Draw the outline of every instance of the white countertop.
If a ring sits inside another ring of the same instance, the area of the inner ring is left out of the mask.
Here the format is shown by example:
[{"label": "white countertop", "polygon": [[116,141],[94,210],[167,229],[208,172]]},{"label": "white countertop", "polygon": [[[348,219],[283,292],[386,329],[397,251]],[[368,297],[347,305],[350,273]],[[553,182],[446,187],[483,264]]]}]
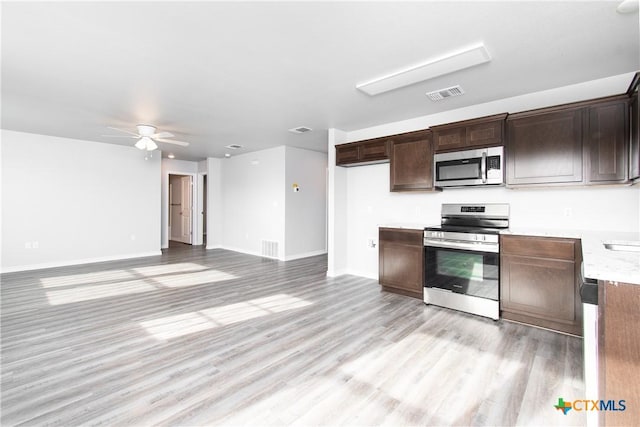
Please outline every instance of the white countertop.
[{"label": "white countertop", "polygon": [[605,248],[604,243],[616,243],[623,244],[640,242],[640,232],[634,232],[574,230],[536,229],[516,229],[503,230],[502,234],[508,234],[534,236],[570,238],[581,239],[583,259],[584,274],[586,278],[615,281],[640,285],[640,252],[620,251],[614,251]]},{"label": "white countertop", "polygon": [[424,230],[425,227],[433,226],[433,224],[419,223],[403,223],[397,222],[399,223],[392,223],[378,224],[379,229],[380,228],[392,228],[405,229],[420,230]]},{"label": "white countertop", "polygon": [[[531,236],[568,238],[581,239],[583,259],[584,274],[586,278],[615,281],[640,285],[640,252],[620,251],[609,250],[604,247],[604,243],[640,243],[640,232],[599,231],[528,228],[512,228],[501,232],[501,234],[507,234]],[[421,230],[434,224],[416,223],[388,223],[379,225],[379,227]]]}]

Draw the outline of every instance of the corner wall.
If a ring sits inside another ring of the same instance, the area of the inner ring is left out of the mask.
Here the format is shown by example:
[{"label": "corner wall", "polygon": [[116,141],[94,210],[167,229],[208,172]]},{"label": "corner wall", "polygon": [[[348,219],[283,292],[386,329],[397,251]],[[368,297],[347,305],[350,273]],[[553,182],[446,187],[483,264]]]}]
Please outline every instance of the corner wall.
[{"label": "corner wall", "polygon": [[1,264],[2,272],[6,272],[153,255],[160,254],[160,157],[156,156],[146,161],[139,150],[130,147],[2,130],[2,257]]},{"label": "corner wall", "polygon": [[221,160],[222,164],[222,214],[224,225],[222,232],[222,248],[257,255],[262,255],[262,241],[277,242],[278,249],[275,258],[284,259],[285,231],[285,195],[283,187],[285,180],[285,147],[280,147],[234,156]]},{"label": "corner wall", "polygon": [[[285,250],[284,259],[288,260],[326,253],[327,249],[326,241],[327,185],[327,154],[323,153],[290,147],[285,147],[286,167],[284,187],[286,205],[285,212]],[[299,191],[294,191],[294,184],[298,185]]]}]

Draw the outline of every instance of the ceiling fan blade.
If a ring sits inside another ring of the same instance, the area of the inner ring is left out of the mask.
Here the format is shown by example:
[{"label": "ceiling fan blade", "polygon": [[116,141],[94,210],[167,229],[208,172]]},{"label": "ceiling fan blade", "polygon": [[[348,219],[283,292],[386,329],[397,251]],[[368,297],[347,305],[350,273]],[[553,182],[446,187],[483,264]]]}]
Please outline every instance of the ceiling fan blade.
[{"label": "ceiling fan blade", "polygon": [[122,138],[130,138],[134,139],[138,138],[137,136],[123,135],[101,135],[101,137],[105,137]]},{"label": "ceiling fan blade", "polygon": [[159,139],[155,139],[155,140],[160,142],[178,145],[183,146],[187,146],[190,144],[187,142],[180,141],[174,140],[170,140],[158,138]]},{"label": "ceiling fan blade", "polygon": [[151,138],[158,139],[166,138],[170,138],[174,137],[174,134],[164,131],[166,132],[160,132],[155,134],[151,136]]},{"label": "ceiling fan blade", "polygon": [[107,128],[121,132],[127,133],[136,137],[138,137],[140,136],[136,133],[126,130],[113,127],[107,127]]}]

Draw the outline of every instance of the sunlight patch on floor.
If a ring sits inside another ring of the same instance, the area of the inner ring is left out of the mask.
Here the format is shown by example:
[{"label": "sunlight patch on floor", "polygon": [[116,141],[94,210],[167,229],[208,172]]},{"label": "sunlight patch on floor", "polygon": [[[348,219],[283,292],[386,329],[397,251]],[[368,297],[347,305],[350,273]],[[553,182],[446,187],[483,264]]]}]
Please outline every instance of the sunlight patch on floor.
[{"label": "sunlight patch on floor", "polygon": [[120,282],[98,285],[90,285],[46,292],[48,302],[52,305],[57,305],[73,303],[111,297],[134,294],[158,290],[157,286],[144,280],[136,280],[132,281]]},{"label": "sunlight patch on floor", "polygon": [[47,288],[69,286],[83,284],[93,284],[103,282],[107,282],[152,276],[179,273],[200,271],[208,269],[208,267],[194,263],[176,263],[126,269],[108,270],[94,272],[69,275],[40,278],[40,282],[43,288]]},{"label": "sunlight patch on floor", "polygon": [[279,294],[263,298],[260,298],[208,309],[140,322],[141,326],[154,337],[161,340],[169,339],[248,320],[290,310],[310,306],[312,302],[285,294]]},{"label": "sunlight patch on floor", "polygon": [[[46,294],[48,301],[51,305],[67,304],[104,298],[154,291],[170,288],[180,288],[235,279],[239,277],[216,270],[207,270],[181,274],[168,274],[156,276],[151,275],[133,280],[122,281],[100,284],[95,283],[83,284],[83,286],[74,286],[64,289],[48,290]],[[112,278],[119,276],[124,277],[137,276],[121,269],[113,272]],[[69,285],[70,281],[53,285],[60,287]],[[163,269],[168,273],[174,273],[169,269]],[[184,265],[180,268],[194,268]],[[108,276],[102,275],[102,282]],[[90,275],[80,275],[86,278]]]},{"label": "sunlight patch on floor", "polygon": [[191,286],[208,283],[230,280],[238,278],[237,276],[216,270],[208,270],[182,274],[175,274],[157,277],[153,277],[154,282],[165,287],[174,288],[178,288]]}]

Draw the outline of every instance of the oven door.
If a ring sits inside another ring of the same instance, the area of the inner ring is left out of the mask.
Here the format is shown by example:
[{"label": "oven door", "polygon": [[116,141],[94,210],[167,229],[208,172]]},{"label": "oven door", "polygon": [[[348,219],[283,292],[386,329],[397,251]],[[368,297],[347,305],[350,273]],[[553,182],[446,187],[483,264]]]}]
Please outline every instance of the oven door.
[{"label": "oven door", "polygon": [[456,293],[498,301],[499,297],[499,253],[485,252],[475,250],[459,249],[425,246],[425,288],[436,288]]}]

